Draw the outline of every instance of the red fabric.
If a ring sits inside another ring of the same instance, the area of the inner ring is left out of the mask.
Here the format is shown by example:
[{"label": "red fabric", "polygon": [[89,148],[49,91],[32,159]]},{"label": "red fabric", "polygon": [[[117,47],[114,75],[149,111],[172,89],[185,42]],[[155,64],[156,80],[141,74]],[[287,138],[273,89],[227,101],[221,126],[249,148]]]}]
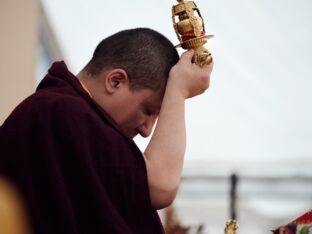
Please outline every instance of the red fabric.
[{"label": "red fabric", "polygon": [[310,211],[306,213],[290,223],[291,224],[312,224],[312,210],[310,210]]},{"label": "red fabric", "polygon": [[[182,36],[182,41],[184,42],[191,39],[195,38],[195,37],[194,33],[187,33],[183,35]],[[201,34],[201,36],[204,36],[205,34],[206,33],[202,31]]]},{"label": "red fabric", "polygon": [[282,226],[273,231],[274,233],[275,234],[283,233],[284,234],[288,234],[296,233],[296,226],[301,225],[312,224],[312,210],[310,210],[310,211],[301,216],[284,226]]}]

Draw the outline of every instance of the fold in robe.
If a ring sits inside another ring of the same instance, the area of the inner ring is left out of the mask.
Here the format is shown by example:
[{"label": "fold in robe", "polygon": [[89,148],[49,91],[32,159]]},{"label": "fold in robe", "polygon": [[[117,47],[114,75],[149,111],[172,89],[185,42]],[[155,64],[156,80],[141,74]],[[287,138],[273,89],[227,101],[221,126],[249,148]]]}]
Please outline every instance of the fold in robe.
[{"label": "fold in robe", "polygon": [[35,234],[56,234],[134,233],[164,233],[156,211],[152,208],[149,194],[146,167],[142,154],[133,141],[122,134],[117,125],[103,109],[96,104],[82,88],[77,78],[69,72],[64,62],[58,62],[53,64],[46,76],[39,85],[36,92],[21,103],[12,113],[0,128],[0,174],[10,180],[20,192],[25,202],[29,216],[32,229]]}]

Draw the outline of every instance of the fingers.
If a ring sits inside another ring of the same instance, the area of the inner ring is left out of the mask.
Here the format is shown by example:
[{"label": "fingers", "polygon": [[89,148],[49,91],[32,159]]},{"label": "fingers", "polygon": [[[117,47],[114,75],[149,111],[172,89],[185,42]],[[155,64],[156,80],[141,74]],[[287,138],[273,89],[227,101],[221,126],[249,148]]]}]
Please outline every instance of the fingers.
[{"label": "fingers", "polygon": [[205,69],[205,72],[207,72],[211,73],[214,65],[213,61],[207,65],[205,65],[202,67],[204,71]]},{"label": "fingers", "polygon": [[190,49],[192,50],[189,50],[183,53],[182,54],[180,58],[181,61],[186,61],[184,62],[192,63],[192,61],[194,54],[194,50]]},{"label": "fingers", "polygon": [[[189,64],[194,64],[194,54],[195,54],[193,49],[191,49],[183,53],[182,54],[180,58],[181,63],[182,62],[185,62]],[[210,61],[212,62],[208,64],[203,66],[198,66],[200,67],[207,72],[211,72],[213,68],[213,61]]]}]

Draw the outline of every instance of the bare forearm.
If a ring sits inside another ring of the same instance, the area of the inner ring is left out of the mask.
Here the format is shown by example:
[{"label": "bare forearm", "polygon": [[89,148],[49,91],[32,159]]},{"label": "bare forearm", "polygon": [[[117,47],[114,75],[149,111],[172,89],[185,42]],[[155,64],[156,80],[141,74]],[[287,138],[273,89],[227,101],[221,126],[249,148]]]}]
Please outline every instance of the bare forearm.
[{"label": "bare forearm", "polygon": [[162,208],[170,204],[173,200],[176,194],[180,181],[186,145],[185,114],[185,99],[199,95],[205,91],[209,86],[210,76],[213,67],[213,63],[202,68],[192,63],[193,51],[188,51],[183,53],[178,63],[171,69],[164,98],[162,104],[157,125],[151,140],[146,149],[145,154],[148,176],[149,187],[152,204],[154,208]]},{"label": "bare forearm", "polygon": [[186,144],[185,117],[184,111],[185,107],[185,98],[179,93],[174,91],[174,89],[170,87],[170,81],[169,83],[163,101],[158,120],[153,136],[144,153],[147,167],[151,198],[155,208],[161,208],[171,203],[176,193],[180,180]]}]

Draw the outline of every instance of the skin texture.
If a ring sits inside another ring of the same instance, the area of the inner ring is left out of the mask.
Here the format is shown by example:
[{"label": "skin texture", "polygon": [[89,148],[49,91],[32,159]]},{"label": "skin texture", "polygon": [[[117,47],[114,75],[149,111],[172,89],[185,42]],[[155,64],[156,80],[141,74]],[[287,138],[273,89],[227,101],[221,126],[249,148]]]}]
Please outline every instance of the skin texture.
[{"label": "skin texture", "polygon": [[185,99],[193,97],[202,94],[209,86],[213,63],[202,68],[192,63],[193,51],[186,51],[181,57],[178,63],[171,69],[165,90],[153,91],[149,89],[143,89],[136,91],[130,90],[128,74],[122,69],[114,69],[102,72],[96,77],[91,77],[83,71],[76,76],[85,84],[91,93],[94,99],[102,108],[106,110],[121,128],[128,137],[132,138],[138,134],[144,137],[149,136],[152,132],[155,123],[158,117],[157,125],[151,139],[144,153],[148,176],[149,187],[152,205],[156,209],[160,209],[166,207],[173,201],[180,183],[182,169],[186,145],[185,113]]},{"label": "skin texture", "polygon": [[163,96],[163,92],[156,92],[149,89],[143,89],[136,91],[130,90],[128,75],[123,69],[113,69],[108,71],[103,71],[97,78],[91,77],[84,73],[80,73],[76,76],[85,84],[92,95],[93,99],[111,116],[129,138],[133,138],[138,134],[144,137],[148,137],[151,133],[159,112]]}]

